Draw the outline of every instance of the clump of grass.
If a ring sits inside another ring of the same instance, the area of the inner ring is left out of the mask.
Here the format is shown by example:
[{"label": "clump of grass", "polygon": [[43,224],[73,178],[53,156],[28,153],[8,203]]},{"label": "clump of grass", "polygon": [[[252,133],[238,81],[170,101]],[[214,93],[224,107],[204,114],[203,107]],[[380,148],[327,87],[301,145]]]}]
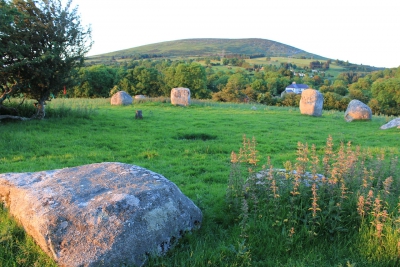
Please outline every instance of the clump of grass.
[{"label": "clump of grass", "polygon": [[169,97],[159,96],[161,97],[148,97],[140,99],[134,99],[134,104],[146,103],[150,102],[161,103],[169,103],[171,102]]},{"label": "clump of grass", "polygon": [[0,260],[0,266],[40,266],[57,267],[56,263],[47,256],[34,242],[32,238],[28,236],[25,232],[10,216],[6,211],[2,204],[0,206]]},{"label": "clump of grass", "polygon": [[332,137],[328,137],[323,153],[318,154],[317,148],[312,144],[311,153],[308,144],[298,143],[297,157],[295,162],[285,162],[285,169],[274,169],[268,160],[267,165],[259,166],[255,139],[249,140],[245,135],[239,153],[231,152],[231,168],[226,197],[229,210],[238,218],[241,236],[251,249],[253,258],[263,257],[260,248],[262,237],[273,241],[276,254],[295,253],[300,241],[303,247],[326,243],[328,247],[330,242],[342,242],[349,236],[358,240],[353,248],[366,262],[379,262],[383,264],[393,264],[400,261],[400,210],[397,156],[391,154],[388,161],[384,151],[376,157],[372,157],[368,150],[363,151],[358,147],[354,149],[350,143],[341,143],[335,151]]},{"label": "clump of grass", "polygon": [[65,99],[55,99],[47,103],[46,112],[46,118],[83,118],[87,119],[91,117],[96,114],[96,108],[94,108],[92,104],[89,104],[89,102],[85,102],[80,100],[76,101],[69,99],[68,101]]},{"label": "clump of grass", "polygon": [[[47,101],[45,111],[46,113],[45,118],[90,118],[95,115],[97,110],[93,107],[93,102],[78,100],[57,98],[59,99],[52,99],[51,101]],[[37,111],[34,104],[37,101],[31,100],[27,100],[23,101],[19,99],[15,99],[5,104],[9,111],[6,115],[11,115],[29,118]],[[102,100],[104,99],[99,99],[98,102]]]}]

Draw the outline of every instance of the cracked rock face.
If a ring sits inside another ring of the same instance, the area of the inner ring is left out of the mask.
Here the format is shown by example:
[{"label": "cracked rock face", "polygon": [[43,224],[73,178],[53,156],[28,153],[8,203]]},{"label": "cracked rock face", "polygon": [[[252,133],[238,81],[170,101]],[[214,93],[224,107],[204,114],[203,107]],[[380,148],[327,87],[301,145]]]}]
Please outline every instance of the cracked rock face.
[{"label": "cracked rock face", "polygon": [[0,196],[10,214],[14,216],[47,254],[54,258],[60,266],[119,266],[123,264],[142,266],[151,254],[162,255],[187,231],[200,227],[202,216],[200,209],[188,198],[184,196],[177,186],[161,175],[137,166],[126,164],[108,162],[55,170],[30,173],[12,173],[0,174]]}]

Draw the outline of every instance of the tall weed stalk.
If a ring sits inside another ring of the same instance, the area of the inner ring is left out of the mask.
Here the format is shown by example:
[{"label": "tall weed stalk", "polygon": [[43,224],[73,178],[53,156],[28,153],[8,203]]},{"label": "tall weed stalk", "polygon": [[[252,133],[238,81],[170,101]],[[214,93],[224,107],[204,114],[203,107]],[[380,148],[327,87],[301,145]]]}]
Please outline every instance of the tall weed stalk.
[{"label": "tall weed stalk", "polygon": [[275,249],[281,249],[280,253],[286,253],[294,250],[300,240],[303,245],[311,245],[315,242],[328,242],[349,236],[358,236],[359,243],[355,248],[369,260],[381,260],[384,254],[385,261],[393,263],[400,259],[400,244],[393,240],[400,240],[400,207],[398,187],[400,177],[397,162],[397,156],[386,155],[384,150],[375,158],[367,151],[352,147],[350,142],[346,144],[340,143],[336,150],[331,136],[328,137],[322,155],[318,155],[318,149],[313,145],[310,152],[308,144],[298,143],[297,157],[295,162],[285,162],[285,169],[274,169],[268,159],[267,165],[259,166],[255,137],[251,140],[244,136],[239,153],[231,152],[231,172],[228,183],[227,196],[228,209],[239,219],[243,237],[252,249],[252,254],[262,253],[257,248],[263,238],[275,241]]}]

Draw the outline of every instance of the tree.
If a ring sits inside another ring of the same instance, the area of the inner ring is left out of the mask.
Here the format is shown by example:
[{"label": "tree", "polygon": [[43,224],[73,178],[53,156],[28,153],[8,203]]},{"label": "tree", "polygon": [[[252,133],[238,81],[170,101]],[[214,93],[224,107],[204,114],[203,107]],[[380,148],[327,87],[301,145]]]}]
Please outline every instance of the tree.
[{"label": "tree", "polygon": [[266,82],[262,79],[255,79],[251,84],[251,86],[254,90],[262,93],[267,92]]},{"label": "tree", "polygon": [[113,87],[115,85],[117,69],[103,65],[96,65],[89,67],[81,68],[78,73],[75,79],[77,80],[77,86],[74,87],[74,97],[84,97],[88,98],[97,97],[108,97],[110,91]]},{"label": "tree", "polygon": [[24,97],[36,100],[37,113],[33,117],[42,119],[45,115],[45,102],[49,99],[51,94],[55,95],[71,82],[71,71],[77,67],[82,66],[85,55],[91,47],[91,28],[82,26],[76,8],[71,9],[71,0],[67,2],[65,7],[62,7],[61,0],[14,0],[10,2],[0,0],[1,13],[0,31],[1,38],[0,57],[0,82],[1,88],[0,103],[1,107],[6,97],[22,93]]},{"label": "tree", "polygon": [[[346,82],[342,80],[335,80],[331,87],[335,93],[336,93],[343,96],[347,94],[348,93],[347,86]],[[360,101],[362,101],[361,99]]]},{"label": "tree", "polygon": [[332,92],[328,92],[323,94],[324,100],[324,109],[329,110],[340,110],[340,106],[341,106],[340,102],[343,97],[340,95]]},{"label": "tree", "polygon": [[349,86],[349,94],[350,98],[355,99],[357,99],[367,104],[371,97],[371,90],[370,92],[371,82],[366,78],[359,78],[357,82],[353,83]]},{"label": "tree", "polygon": [[267,93],[260,93],[257,97],[257,102],[262,103],[260,104],[270,105],[274,105],[276,104],[276,100],[275,99],[270,92],[265,92]]},{"label": "tree", "polygon": [[280,94],[279,89],[279,78],[275,77],[270,77],[272,78],[268,78],[265,80],[266,82],[267,91],[271,93],[271,94],[276,96]]},{"label": "tree", "polygon": [[379,103],[377,99],[373,98],[368,102],[368,105],[370,108],[372,112],[372,113],[377,115],[381,112],[381,108]]},{"label": "tree", "polygon": [[288,93],[289,94],[285,94],[280,100],[279,106],[280,105],[285,106],[298,107],[300,102],[301,96],[300,94]]},{"label": "tree", "polygon": [[321,62],[317,61],[313,61],[309,63],[309,68],[312,69],[318,69],[322,68],[322,66]]},{"label": "tree", "polygon": [[391,78],[387,79],[379,79],[375,81],[372,85],[372,94],[373,98],[377,100],[380,106],[383,113],[390,115],[396,115],[394,116],[400,115],[400,78]]},{"label": "tree", "polygon": [[245,100],[243,99],[247,99],[247,96],[243,92],[246,87],[247,83],[247,80],[245,76],[241,73],[235,73],[229,77],[228,81],[225,87],[219,92],[213,94],[212,98],[215,100],[225,102],[241,102]]},{"label": "tree", "polygon": [[314,75],[313,77],[314,83],[313,81],[314,87],[318,87],[317,88],[324,83],[323,82],[323,81],[319,75]]},{"label": "tree", "polygon": [[326,61],[328,62],[323,63],[322,68],[322,69],[327,70],[329,69],[330,60]]},{"label": "tree", "polygon": [[172,66],[166,69],[164,74],[165,80],[167,87],[168,92],[165,92],[166,95],[172,88],[181,87],[185,87],[191,89],[191,94],[195,98],[200,99],[209,98],[211,93],[207,89],[207,79],[206,75],[205,68],[198,63],[192,62],[191,64],[183,63],[179,63],[176,67]]}]

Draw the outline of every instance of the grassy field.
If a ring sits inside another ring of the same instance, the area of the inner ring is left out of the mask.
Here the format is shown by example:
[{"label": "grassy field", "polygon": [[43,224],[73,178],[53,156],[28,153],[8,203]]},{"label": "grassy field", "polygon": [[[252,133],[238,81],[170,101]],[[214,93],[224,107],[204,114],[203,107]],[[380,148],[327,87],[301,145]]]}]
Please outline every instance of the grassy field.
[{"label": "grassy field", "polygon": [[[165,101],[147,101],[128,106],[109,106],[109,99],[77,100],[56,99],[47,106],[48,118],[41,121],[0,122],[0,173],[13,172],[30,172],[69,167],[98,162],[121,162],[137,165],[161,174],[174,183],[203,210],[204,219],[201,229],[184,237],[175,248],[164,257],[151,259],[148,266],[396,266],[399,248],[392,248],[394,252],[386,257],[379,257],[378,252],[362,253],[364,248],[360,247],[362,233],[355,229],[345,234],[339,233],[327,239],[325,235],[308,241],[300,239],[293,241],[290,249],[275,236],[276,229],[266,220],[249,220],[245,224],[246,212],[229,209],[226,193],[232,174],[231,152],[241,149],[244,134],[249,138],[255,138],[259,161],[255,169],[260,169],[270,156],[272,167],[283,168],[290,161],[295,162],[298,157],[298,142],[316,145],[316,154],[323,157],[328,136],[332,137],[335,149],[339,148],[340,142],[351,143],[354,148],[360,146],[369,156],[387,155],[384,161],[389,164],[390,159],[400,154],[398,129],[382,130],[378,128],[392,118],[386,117],[373,117],[372,121],[346,123],[341,112],[325,111],[322,117],[313,117],[301,115],[298,109],[245,104],[233,104],[196,101],[189,107],[176,107]],[[33,243],[8,216],[4,208],[0,215],[0,266],[53,266],[54,264],[35,248]],[[143,113],[143,120],[135,120],[135,111],[140,109]],[[394,199],[398,197],[399,192],[395,191]],[[400,176],[394,176],[395,181],[400,180]],[[276,222],[286,220],[273,218]],[[269,216],[259,213],[262,218]]]},{"label": "grassy field", "polygon": [[[278,67],[283,63],[290,63],[302,68],[310,66],[310,62],[318,60],[318,61],[322,62],[326,62],[326,60],[314,59],[301,59],[297,58],[279,57],[271,57],[271,61],[266,61],[266,58],[246,59],[248,60],[245,60],[251,64],[262,64],[267,65],[271,64],[276,66]],[[324,72],[328,75],[330,75],[335,78],[340,74],[340,73],[349,71],[345,67],[341,66],[338,65],[333,62],[329,65],[329,69]]]}]

